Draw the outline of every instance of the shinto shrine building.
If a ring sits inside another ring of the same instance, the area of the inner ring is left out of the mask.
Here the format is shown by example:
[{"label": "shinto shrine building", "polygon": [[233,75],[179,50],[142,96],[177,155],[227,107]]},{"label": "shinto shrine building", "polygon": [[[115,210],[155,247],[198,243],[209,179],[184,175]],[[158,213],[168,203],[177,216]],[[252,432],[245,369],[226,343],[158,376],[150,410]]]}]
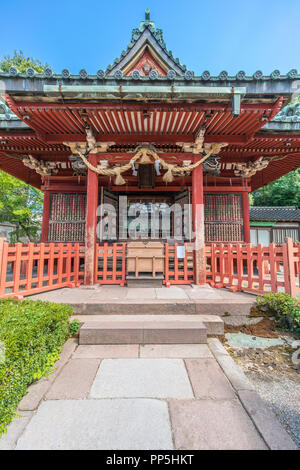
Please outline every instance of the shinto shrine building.
[{"label": "shinto shrine building", "polygon": [[80,242],[85,249],[84,282],[91,285],[97,282],[99,269],[97,252],[113,243],[123,250],[126,280],[144,275],[165,280],[167,250],[177,249],[176,264],[187,256],[185,251],[194,246],[184,268],[189,274],[184,276],[182,282],[205,283],[205,243],[250,242],[249,193],[269,183],[300,166],[300,105],[288,105],[299,86],[300,75],[294,68],[283,76],[277,69],[268,76],[257,70],[250,77],[242,70],[232,77],[225,71],[213,77],[208,70],[197,76],[185,66],[167,49],[161,29],[157,29],[147,10],[144,21],[134,30],[127,48],[105,69],[90,76],[83,68],[77,76],[64,69],[60,75],[47,68],[42,75],[30,68],[23,74],[13,67],[7,72],[0,72],[1,89],[5,91],[5,101],[0,106],[0,169],[44,191],[42,242]]}]

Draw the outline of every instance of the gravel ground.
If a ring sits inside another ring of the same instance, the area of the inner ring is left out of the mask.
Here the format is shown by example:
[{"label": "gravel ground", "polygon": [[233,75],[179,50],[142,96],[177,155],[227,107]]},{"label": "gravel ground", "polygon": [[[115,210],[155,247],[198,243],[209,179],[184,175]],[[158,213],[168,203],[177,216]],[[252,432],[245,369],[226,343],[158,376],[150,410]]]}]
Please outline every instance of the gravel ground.
[{"label": "gravel ground", "polygon": [[300,450],[300,384],[292,380],[270,381],[257,380],[252,373],[250,379],[255,386],[257,391],[269,407],[274,411],[282,425],[284,426]]},{"label": "gravel ground", "polygon": [[[263,331],[259,331],[259,336],[254,336],[254,331],[227,333],[224,338],[224,345],[233,358],[244,371],[255,387],[260,396],[273,411],[281,423],[289,433],[300,450],[300,370],[295,365],[292,360],[292,355],[295,350],[291,345],[297,338],[293,335],[277,331],[273,324],[269,320],[265,320],[259,324],[255,328],[259,327]],[[268,341],[276,336],[283,341],[284,344],[268,347]]]}]

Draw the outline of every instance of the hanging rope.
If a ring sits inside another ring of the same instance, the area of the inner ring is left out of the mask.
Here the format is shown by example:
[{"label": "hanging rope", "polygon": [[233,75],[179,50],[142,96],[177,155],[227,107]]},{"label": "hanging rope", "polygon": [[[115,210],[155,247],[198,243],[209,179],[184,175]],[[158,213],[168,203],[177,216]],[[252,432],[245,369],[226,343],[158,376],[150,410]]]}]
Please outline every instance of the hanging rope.
[{"label": "hanging rope", "polygon": [[76,151],[88,168],[98,174],[106,176],[115,176],[115,185],[122,185],[126,183],[121,174],[131,169],[133,164],[140,160],[139,164],[148,164],[152,162],[150,157],[159,162],[166,172],[163,176],[163,181],[170,184],[174,179],[174,174],[183,174],[192,171],[200,165],[212,155],[220,152],[221,148],[227,144],[212,144],[212,146],[208,153],[206,154],[197,162],[187,166],[181,166],[174,164],[167,163],[164,159],[160,157],[153,151],[144,147],[138,150],[136,154],[128,163],[118,167],[108,168],[99,168],[92,165],[88,160],[82,151],[76,147]]}]

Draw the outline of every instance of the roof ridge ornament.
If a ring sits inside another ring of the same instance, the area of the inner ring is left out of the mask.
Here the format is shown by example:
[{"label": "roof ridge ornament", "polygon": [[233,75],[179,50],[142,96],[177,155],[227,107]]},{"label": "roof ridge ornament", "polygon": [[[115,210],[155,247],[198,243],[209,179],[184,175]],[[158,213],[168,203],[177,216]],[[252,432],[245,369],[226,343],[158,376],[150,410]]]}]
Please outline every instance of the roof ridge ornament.
[{"label": "roof ridge ornament", "polygon": [[140,25],[139,29],[142,33],[143,32],[145,28],[150,26],[150,27],[155,29],[155,23],[152,21],[150,21],[150,10],[151,9],[147,8],[145,10],[145,20],[141,22],[140,21]]}]

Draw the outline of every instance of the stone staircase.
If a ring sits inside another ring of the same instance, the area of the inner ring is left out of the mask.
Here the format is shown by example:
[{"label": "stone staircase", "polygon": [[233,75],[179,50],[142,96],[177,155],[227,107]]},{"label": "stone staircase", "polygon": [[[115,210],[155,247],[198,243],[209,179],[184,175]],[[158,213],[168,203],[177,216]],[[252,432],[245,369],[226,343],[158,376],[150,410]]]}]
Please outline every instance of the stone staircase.
[{"label": "stone staircase", "polygon": [[161,288],[163,285],[164,276],[162,274],[158,274],[154,277],[149,273],[145,273],[143,274],[138,274],[140,275],[136,276],[133,274],[129,274],[126,276],[127,286],[129,288]]},{"label": "stone staircase", "polygon": [[207,342],[207,335],[220,335],[224,333],[224,325],[223,321],[219,316],[213,315],[171,315],[166,315],[83,315],[75,316],[83,323],[79,331],[79,344],[84,345],[109,344],[198,344]]}]

